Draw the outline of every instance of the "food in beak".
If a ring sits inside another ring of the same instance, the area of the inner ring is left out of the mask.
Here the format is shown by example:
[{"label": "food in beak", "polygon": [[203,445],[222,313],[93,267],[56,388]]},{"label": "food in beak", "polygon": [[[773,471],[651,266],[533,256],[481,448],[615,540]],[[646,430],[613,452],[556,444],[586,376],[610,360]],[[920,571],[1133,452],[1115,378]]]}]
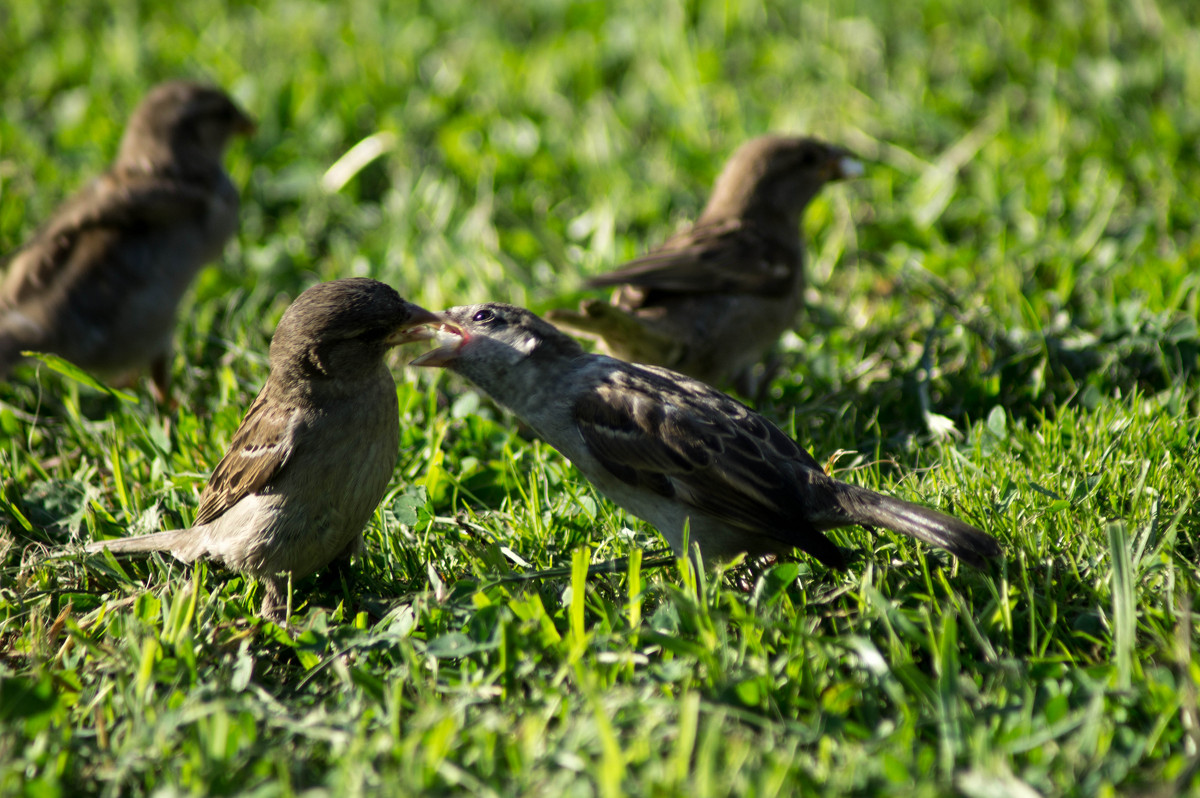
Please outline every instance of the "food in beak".
[{"label": "food in beak", "polygon": [[459,351],[468,339],[468,335],[460,328],[443,320],[435,329],[425,328],[425,334],[424,338],[433,340],[437,344],[436,348],[410,361],[410,365],[429,367],[441,367],[454,360],[458,355]]},{"label": "food in beak", "polygon": [[443,320],[440,315],[415,305],[410,305],[410,317],[405,322],[388,336],[387,341],[388,345],[397,345],[417,341],[429,339],[432,335],[428,328],[431,325],[443,324]]}]

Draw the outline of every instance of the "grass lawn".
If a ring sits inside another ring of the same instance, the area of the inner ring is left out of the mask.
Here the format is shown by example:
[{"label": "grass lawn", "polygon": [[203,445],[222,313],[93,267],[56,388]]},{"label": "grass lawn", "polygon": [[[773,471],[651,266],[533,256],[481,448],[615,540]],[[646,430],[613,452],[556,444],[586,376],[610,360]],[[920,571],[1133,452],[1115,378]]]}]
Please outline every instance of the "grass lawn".
[{"label": "grass lawn", "polygon": [[[202,77],[224,86],[260,120],[256,137],[235,144],[226,162],[244,197],[239,235],[186,299],[173,372],[180,408],[155,408],[144,386],[130,402],[30,365],[0,388],[0,795],[729,795],[1162,795],[1200,793],[1200,668],[1195,597],[1200,593],[1200,276],[1200,6],[1182,0],[990,2],[573,2],[161,2],[12,3],[0,9],[0,252],[17,247],[59,202],[112,159],[128,112],[157,80]],[[954,512],[998,537],[1008,554],[1003,567],[981,573],[901,537],[842,529],[835,540],[858,553],[850,572],[831,572],[807,557],[755,572],[695,574],[683,564],[641,569],[640,553],[663,545],[653,529],[609,505],[549,447],[519,437],[511,420],[457,380],[396,365],[403,445],[390,491],[367,530],[369,552],[353,585],[320,578],[297,583],[289,629],[256,618],[261,588],[251,580],[158,557],[134,562],[49,554],[66,545],[188,524],[205,481],[265,377],[269,336],[288,302],[316,280],[372,275],[430,309],[495,298],[543,310],[578,302],[581,280],[637,255],[695,216],[724,158],[746,138],[768,131],[810,132],[853,149],[867,166],[862,179],[827,187],[807,214],[809,310],[782,344],[789,367],[762,410],[845,479]],[[367,138],[382,154],[348,173],[329,168]],[[629,568],[586,578],[585,565],[633,554]],[[501,576],[557,566],[571,575],[521,583]]]}]

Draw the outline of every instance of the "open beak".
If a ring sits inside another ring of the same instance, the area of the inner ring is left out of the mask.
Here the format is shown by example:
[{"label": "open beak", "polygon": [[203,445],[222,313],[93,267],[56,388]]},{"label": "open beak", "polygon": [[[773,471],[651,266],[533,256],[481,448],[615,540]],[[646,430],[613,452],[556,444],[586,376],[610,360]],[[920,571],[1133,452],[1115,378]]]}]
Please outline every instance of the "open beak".
[{"label": "open beak", "polygon": [[440,315],[413,304],[408,303],[409,317],[402,323],[387,337],[386,342],[389,346],[393,346],[416,341],[427,340],[433,337],[433,332],[429,329],[429,325],[440,325],[445,321]]},{"label": "open beak", "polygon": [[445,367],[459,356],[461,348],[470,337],[459,327],[447,321],[443,317],[438,319],[439,323],[435,329],[431,330],[426,327],[424,338],[431,339],[438,344],[436,348],[410,361],[410,365],[425,367]]}]

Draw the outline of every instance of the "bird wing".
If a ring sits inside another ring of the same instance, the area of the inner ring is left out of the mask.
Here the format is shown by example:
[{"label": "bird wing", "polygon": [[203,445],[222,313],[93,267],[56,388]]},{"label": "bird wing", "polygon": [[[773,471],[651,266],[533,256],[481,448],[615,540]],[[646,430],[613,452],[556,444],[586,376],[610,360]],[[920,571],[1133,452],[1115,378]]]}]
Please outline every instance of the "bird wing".
[{"label": "bird wing", "polygon": [[154,175],[106,173],[65,203],[27,245],[13,254],[4,283],[4,299],[13,305],[39,293],[63,277],[80,248],[105,247],[125,233],[134,233],[178,223],[202,221],[208,216],[213,196],[211,189],[201,183]]},{"label": "bird wing", "polygon": [[661,247],[644,256],[629,262],[617,270],[591,279],[587,284],[592,287],[630,285],[650,291],[673,293],[743,293],[776,296],[789,290],[795,270],[800,267],[800,248],[798,234],[793,242],[781,241],[744,219],[734,218],[695,226],[671,239]]},{"label": "bird wing", "polygon": [[269,384],[260,393],[242,421],[225,455],[214,470],[202,495],[194,526],[213,521],[246,496],[261,491],[286,465],[296,450],[297,436],[304,420],[304,413],[299,407],[289,406],[267,398]]},{"label": "bird wing", "polygon": [[704,384],[655,367],[630,366],[608,373],[595,390],[586,392],[574,405],[574,416],[589,451],[612,474],[628,484],[652,490],[662,496],[671,497],[737,528],[798,543],[784,532],[806,529],[804,499],[796,484],[807,477],[826,478],[818,462],[787,435],[742,404]]}]

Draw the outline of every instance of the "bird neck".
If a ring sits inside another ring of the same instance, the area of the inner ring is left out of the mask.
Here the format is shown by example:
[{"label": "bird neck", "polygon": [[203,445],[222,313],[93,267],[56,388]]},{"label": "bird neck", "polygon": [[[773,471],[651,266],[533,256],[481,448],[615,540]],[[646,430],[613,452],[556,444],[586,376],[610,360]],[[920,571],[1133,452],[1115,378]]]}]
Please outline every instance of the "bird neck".
[{"label": "bird neck", "polygon": [[566,387],[570,382],[570,375],[577,363],[581,365],[587,356],[581,352],[577,358],[571,358],[565,369],[560,358],[530,358],[515,367],[505,368],[496,368],[492,365],[467,361],[456,364],[453,369],[471,382],[498,403],[522,417],[536,414],[560,400]]},{"label": "bird neck", "polygon": [[733,194],[714,195],[706,205],[697,221],[697,225],[722,223],[734,219],[750,221],[762,226],[796,231],[802,211],[809,201],[806,197],[801,205],[793,203],[785,204],[770,201],[754,194],[737,193]]},{"label": "bird neck", "polygon": [[307,398],[318,394],[323,397],[351,397],[363,394],[378,384],[392,383],[391,375],[381,357],[377,363],[359,368],[331,368],[317,360],[304,358],[291,361],[283,365],[272,367],[271,378],[277,383],[280,394],[287,394],[297,399]]},{"label": "bird neck", "polygon": [[114,167],[116,171],[129,175],[163,177],[193,182],[210,180],[224,171],[219,159],[214,159],[209,153],[188,149],[180,152],[163,142],[131,141],[127,138],[123,143]]}]

